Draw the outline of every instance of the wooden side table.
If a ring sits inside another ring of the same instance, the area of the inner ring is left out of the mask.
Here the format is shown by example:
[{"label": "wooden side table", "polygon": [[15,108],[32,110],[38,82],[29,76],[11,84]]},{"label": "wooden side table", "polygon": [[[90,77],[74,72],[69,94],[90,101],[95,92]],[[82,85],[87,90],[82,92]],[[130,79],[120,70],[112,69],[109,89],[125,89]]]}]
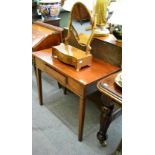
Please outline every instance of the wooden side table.
[{"label": "wooden side table", "polygon": [[86,98],[87,96],[96,91],[97,91],[97,87],[96,86],[97,82],[103,78],[120,70],[120,68],[104,62],[100,60],[93,58],[91,67],[83,67],[80,71],[76,71],[75,68],[69,65],[63,63],[57,59],[53,57],[52,56],[52,48],[48,49],[46,49],[41,51],[35,52],[33,52],[34,60],[35,60],[37,76],[38,92],[40,105],[43,105],[42,86],[41,73],[44,72],[48,74],[50,76],[55,79],[64,87],[68,89],[74,93],[78,96],[79,96],[79,125],[78,140],[82,142],[83,129],[84,125]]},{"label": "wooden side table", "polygon": [[[113,112],[115,103],[119,108],[119,110],[121,109],[122,105],[122,88],[118,86],[115,82],[115,79],[119,72],[117,72],[101,80],[97,83],[97,87],[98,89],[102,94],[101,98],[102,102],[103,105],[101,114],[100,119],[100,128],[98,134],[97,132],[97,137],[101,144],[102,144],[106,145],[107,135],[107,131],[110,125],[110,124],[114,118],[114,114]],[[120,150],[120,145],[119,148]]]}]

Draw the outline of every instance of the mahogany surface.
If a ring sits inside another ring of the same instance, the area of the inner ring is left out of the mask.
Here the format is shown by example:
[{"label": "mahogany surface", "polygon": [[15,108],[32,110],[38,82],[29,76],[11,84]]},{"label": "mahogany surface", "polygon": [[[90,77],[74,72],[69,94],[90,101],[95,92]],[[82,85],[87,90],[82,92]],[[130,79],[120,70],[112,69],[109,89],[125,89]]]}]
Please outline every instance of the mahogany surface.
[{"label": "mahogany surface", "polygon": [[52,47],[51,46],[60,44],[60,43],[62,40],[62,31],[61,31],[62,29],[54,27],[55,26],[50,26],[47,24],[39,22],[37,22],[32,24],[32,51],[36,51],[48,48]]},{"label": "mahogany surface", "polygon": [[120,104],[121,107],[122,101],[122,88],[121,88],[115,83],[115,79],[118,73],[114,73],[116,74],[113,74],[109,76],[104,79],[100,80],[97,85],[98,88],[101,93],[102,91],[102,93],[107,95],[113,99]]},{"label": "mahogany surface", "polygon": [[75,68],[69,65],[63,63],[56,58],[52,57],[52,48],[48,48],[50,49],[40,50],[42,51],[33,52],[33,56],[35,61],[37,73],[37,78],[39,101],[42,106],[43,102],[42,92],[41,75],[41,71],[46,73],[50,76],[58,81],[61,85],[62,86],[68,89],[80,97],[79,106],[79,128],[78,137],[79,141],[82,141],[83,129],[84,125],[85,111],[85,103],[87,95],[88,95],[96,91],[97,91],[97,89],[96,85],[99,80],[107,76],[120,70],[120,68],[107,63],[98,59],[93,58],[91,67],[83,67],[80,71],[76,71]]},{"label": "mahogany surface", "polygon": [[50,49],[47,49],[33,53],[33,57],[34,56],[40,59],[51,66],[52,67],[58,70],[62,73],[80,82],[81,84],[86,85],[90,83],[98,80],[110,74],[119,70],[120,70],[120,68],[116,66],[114,66],[110,64],[96,58],[93,58],[92,65],[93,66],[83,68],[79,71],[77,72],[72,66],[68,65],[65,64],[61,62],[57,59],[52,57],[52,48],[48,48]]}]

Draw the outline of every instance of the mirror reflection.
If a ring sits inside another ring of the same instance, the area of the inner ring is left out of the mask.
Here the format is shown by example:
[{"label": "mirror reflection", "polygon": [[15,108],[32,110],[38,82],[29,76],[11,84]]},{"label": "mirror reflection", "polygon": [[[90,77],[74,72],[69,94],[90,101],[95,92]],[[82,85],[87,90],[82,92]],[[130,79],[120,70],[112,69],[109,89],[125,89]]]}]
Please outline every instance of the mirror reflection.
[{"label": "mirror reflection", "polygon": [[80,3],[75,3],[77,4],[73,6],[71,13],[71,17],[70,20],[71,18],[70,24],[71,24],[70,28],[72,31],[76,39],[80,45],[85,45],[85,47],[88,43],[92,33],[92,21],[91,16],[89,11],[86,7],[86,6],[79,2]]}]

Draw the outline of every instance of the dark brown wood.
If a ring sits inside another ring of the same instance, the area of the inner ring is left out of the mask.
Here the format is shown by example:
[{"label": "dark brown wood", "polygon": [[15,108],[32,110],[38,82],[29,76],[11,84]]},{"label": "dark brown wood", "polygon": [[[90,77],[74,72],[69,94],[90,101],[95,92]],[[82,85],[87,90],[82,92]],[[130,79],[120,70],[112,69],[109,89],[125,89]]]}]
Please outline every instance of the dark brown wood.
[{"label": "dark brown wood", "polygon": [[64,87],[58,82],[57,81],[59,89],[62,88],[63,88],[65,96],[67,93],[67,89]]},{"label": "dark brown wood", "polygon": [[81,25],[82,24],[82,20],[86,20],[90,19],[90,15],[89,14],[83,5],[78,4],[78,5],[75,6],[74,11],[72,15],[72,18],[76,20],[80,21]]},{"label": "dark brown wood", "polygon": [[62,88],[62,85],[58,82],[57,82],[59,89]]},{"label": "dark brown wood", "polygon": [[106,95],[110,97],[112,100],[116,101],[116,104],[121,107],[122,105],[122,88],[121,88],[115,83],[115,79],[118,73],[114,73],[116,74],[113,74],[104,79],[100,80],[97,85],[97,86],[100,91],[101,92]]},{"label": "dark brown wood", "polygon": [[64,86],[63,90],[64,88],[64,94],[66,95],[67,94],[67,90]]},{"label": "dark brown wood", "polygon": [[103,96],[101,96],[101,101],[102,99],[103,105],[102,110],[100,118],[100,129],[98,133],[97,132],[97,137],[101,144],[103,144],[107,139],[107,131],[112,119],[112,113],[114,108],[114,104],[113,104],[110,102],[111,100],[110,101],[108,97],[106,103],[105,101],[105,97],[103,101]]},{"label": "dark brown wood", "polygon": [[42,92],[42,85],[41,74],[41,70],[37,68],[36,69],[37,81],[38,89],[38,93],[40,105],[43,105],[43,101]]},{"label": "dark brown wood", "polygon": [[[97,85],[98,90],[102,93],[101,99],[103,106],[102,105],[102,110],[100,118],[100,128],[98,134],[97,132],[97,137],[101,144],[106,144],[107,136],[107,131],[113,119],[113,112],[115,103],[118,107],[122,108],[122,88],[121,88],[114,83],[115,79],[118,74],[119,73],[114,73],[103,79],[98,82]],[[116,114],[115,115],[116,117]]]},{"label": "dark brown wood", "polygon": [[[77,72],[73,66],[68,65],[61,62],[57,59],[53,57],[52,56],[52,48],[49,49],[46,49],[41,51],[35,52],[33,52],[33,57],[35,57],[36,68],[40,69],[41,71],[45,72],[50,76],[56,79],[62,86],[71,91],[80,97],[79,121],[79,131],[78,136],[79,141],[83,141],[82,140],[85,112],[85,100],[88,95],[93,92],[97,91],[97,87],[93,86],[101,79],[111,74],[120,70],[120,68],[116,66],[114,66],[98,59],[93,58],[92,65],[89,67],[85,67],[81,69],[81,70]],[[90,92],[88,88],[92,87],[91,88]]]},{"label": "dark brown wood", "polygon": [[56,19],[46,20],[43,22],[54,26],[58,26],[59,28],[60,24],[60,18],[54,18]]},{"label": "dark brown wood", "polygon": [[117,66],[121,66],[122,62],[122,49],[121,44],[116,42],[116,40],[112,34],[108,35],[110,36],[104,37],[95,37],[91,44],[92,49],[91,53],[97,58],[101,59],[109,63]]}]

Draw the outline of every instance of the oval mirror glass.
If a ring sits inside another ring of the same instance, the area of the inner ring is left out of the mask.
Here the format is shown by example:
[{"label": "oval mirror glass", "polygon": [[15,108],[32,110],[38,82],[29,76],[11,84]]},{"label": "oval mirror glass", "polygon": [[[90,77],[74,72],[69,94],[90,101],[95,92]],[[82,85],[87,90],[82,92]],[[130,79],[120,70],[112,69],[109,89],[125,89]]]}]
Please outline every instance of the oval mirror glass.
[{"label": "oval mirror glass", "polygon": [[80,2],[76,2],[78,3],[75,3],[71,11],[70,26],[71,27],[69,27],[74,35],[74,36],[79,44],[83,46],[84,44],[84,46],[88,45],[88,43],[90,40],[92,33],[92,19],[89,11],[85,5]]}]

